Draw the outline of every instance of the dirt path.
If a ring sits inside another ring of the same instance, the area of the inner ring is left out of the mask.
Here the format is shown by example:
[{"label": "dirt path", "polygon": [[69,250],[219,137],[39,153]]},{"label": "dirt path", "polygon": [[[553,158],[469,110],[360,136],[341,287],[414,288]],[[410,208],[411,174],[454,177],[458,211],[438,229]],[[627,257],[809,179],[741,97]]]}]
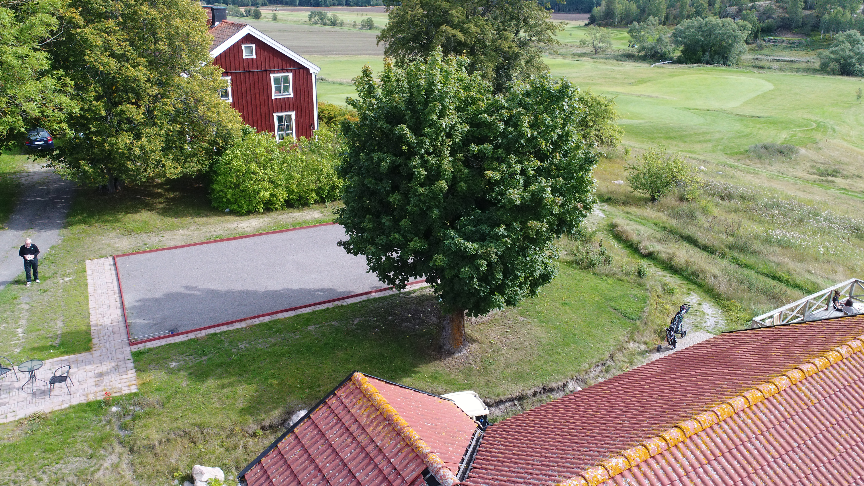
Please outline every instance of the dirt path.
[{"label": "dirt path", "polygon": [[27,236],[37,245],[43,255],[55,244],[59,242],[59,231],[63,226],[71,203],[74,185],[70,182],[63,180],[52,171],[32,163],[27,165],[27,171],[18,177],[22,185],[20,199],[5,228],[0,230],[0,290],[24,272],[22,261],[17,251]]}]

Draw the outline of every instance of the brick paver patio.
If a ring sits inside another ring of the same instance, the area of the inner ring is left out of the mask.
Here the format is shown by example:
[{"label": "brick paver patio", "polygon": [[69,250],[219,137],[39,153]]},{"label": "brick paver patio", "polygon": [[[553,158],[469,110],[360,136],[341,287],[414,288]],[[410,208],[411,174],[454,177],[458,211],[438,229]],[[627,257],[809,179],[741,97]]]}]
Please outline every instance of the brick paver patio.
[{"label": "brick paver patio", "polygon": [[[86,261],[87,269],[92,342],[92,352],[46,360],[42,368],[36,372],[36,377],[46,382],[37,382],[33,395],[20,390],[28,375],[18,372],[19,382],[14,381],[14,375],[0,380],[0,423],[17,420],[37,412],[47,412],[64,408],[73,405],[103,398],[106,392],[116,395],[137,391],[137,380],[122,313],[115,270],[112,258]],[[49,398],[48,380],[56,368],[67,364],[71,365],[70,378],[74,384],[70,385],[71,395],[64,384],[56,384]]]}]

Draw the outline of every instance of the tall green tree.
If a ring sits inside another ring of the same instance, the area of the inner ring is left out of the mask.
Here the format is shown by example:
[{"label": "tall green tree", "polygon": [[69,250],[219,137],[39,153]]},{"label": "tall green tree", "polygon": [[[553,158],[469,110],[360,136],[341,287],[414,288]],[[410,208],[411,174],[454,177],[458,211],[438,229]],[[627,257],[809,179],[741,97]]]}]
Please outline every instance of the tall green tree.
[{"label": "tall green tree", "polygon": [[735,65],[746,51],[745,40],[751,29],[751,25],[743,21],[736,22],[728,18],[720,19],[711,17],[702,19],[693,19],[684,21],[675,28],[672,35],[674,43],[681,48],[680,55],[680,61],[684,63]]},{"label": "tall green tree", "polygon": [[387,0],[385,4],[389,11],[388,24],[377,37],[379,43],[385,43],[385,55],[401,63],[426,58],[439,49],[446,55],[465,55],[470,61],[468,71],[478,73],[501,91],[514,83],[535,73],[548,71],[548,67],[541,60],[543,48],[559,44],[554,35],[560,27],[551,21],[549,13],[534,0]]},{"label": "tall green tree", "polygon": [[667,0],[647,0],[646,7],[644,13],[646,19],[653,17],[656,19],[662,24],[666,16],[667,6],[668,5]]},{"label": "tall green tree", "polygon": [[463,58],[442,58],[440,53],[398,68],[388,61],[377,82],[367,66],[355,81],[359,99],[348,100],[360,119],[343,127],[348,151],[339,172],[345,180],[343,203],[336,220],[345,227],[348,239],[339,243],[352,255],[365,255],[369,269],[383,281],[400,289],[417,277],[426,277],[449,316],[444,328],[444,348],[452,352],[463,345],[465,312],[475,315],[518,302],[534,294],[557,274],[555,238],[574,231],[592,207],[594,182],[591,175],[600,147],[618,140],[611,101],[581,92],[567,81],[555,81],[541,75],[500,94],[477,73],[468,74],[469,62]]},{"label": "tall green tree", "polygon": [[671,29],[661,25],[658,19],[654,17],[650,17],[642,23],[635,22],[631,24],[628,30],[628,34],[631,38],[631,43],[641,55],[649,59],[656,60],[672,60],[674,49],[671,38]]},{"label": "tall green tree", "polygon": [[68,96],[70,86],[63,77],[51,69],[50,61],[44,49],[57,33],[58,23],[57,14],[66,8],[64,0],[0,0],[0,146],[11,140],[21,137],[27,129],[38,125],[47,129],[56,135],[65,131],[64,121],[65,113],[74,108]]},{"label": "tall green tree", "polygon": [[850,30],[836,35],[831,45],[826,51],[820,52],[820,69],[832,74],[837,74],[849,76],[864,76],[864,39],[859,32]]},{"label": "tall green tree", "polygon": [[790,22],[793,28],[800,27],[802,22],[803,16],[803,0],[787,0],[786,7],[786,12]]},{"label": "tall green tree", "polygon": [[209,50],[212,39],[206,31],[205,14],[198,4],[183,0],[145,0],[134,2],[119,0],[76,0],[74,7],[59,18],[64,24],[63,35],[53,42],[49,51],[54,69],[58,69],[73,86],[78,110],[66,117],[72,135],[65,139],[51,159],[54,166],[65,175],[87,185],[107,184],[111,190],[119,180],[134,183],[198,174],[206,170],[240,133],[242,123],[236,111],[218,98],[217,93],[226,84],[221,78],[221,69],[213,65]]}]

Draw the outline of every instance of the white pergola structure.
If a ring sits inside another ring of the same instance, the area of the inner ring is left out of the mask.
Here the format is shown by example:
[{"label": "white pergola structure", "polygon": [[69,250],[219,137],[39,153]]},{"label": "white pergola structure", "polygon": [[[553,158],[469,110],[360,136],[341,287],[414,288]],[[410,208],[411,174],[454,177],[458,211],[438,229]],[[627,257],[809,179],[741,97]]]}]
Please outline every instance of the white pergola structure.
[{"label": "white pergola structure", "polygon": [[841,303],[851,297],[855,304],[854,309],[856,314],[861,312],[864,307],[864,281],[857,279],[851,279],[803,298],[795,302],[762,315],[753,318],[751,322],[751,328],[758,328],[792,323],[805,322],[843,316],[852,314],[834,310],[830,305],[831,296],[835,290],[840,290]]}]

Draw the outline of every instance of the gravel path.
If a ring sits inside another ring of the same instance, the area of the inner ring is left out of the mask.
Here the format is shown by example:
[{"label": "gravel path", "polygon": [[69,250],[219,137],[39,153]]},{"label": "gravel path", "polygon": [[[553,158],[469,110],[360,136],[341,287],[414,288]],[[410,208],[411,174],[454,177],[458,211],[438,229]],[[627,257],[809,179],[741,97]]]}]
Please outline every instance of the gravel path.
[{"label": "gravel path", "polygon": [[40,250],[40,260],[51,247],[59,242],[59,230],[63,227],[72,199],[74,186],[71,182],[63,180],[52,171],[35,164],[27,166],[28,171],[20,176],[22,197],[4,229],[0,230],[0,290],[23,272],[22,260],[18,255],[18,250],[26,237],[30,237]]},{"label": "gravel path", "polygon": [[116,259],[131,341],[138,341],[183,332],[376,290],[386,287],[375,275],[367,272],[365,258],[351,256],[335,244],[346,236],[340,225],[324,225],[128,255],[117,256]]}]

